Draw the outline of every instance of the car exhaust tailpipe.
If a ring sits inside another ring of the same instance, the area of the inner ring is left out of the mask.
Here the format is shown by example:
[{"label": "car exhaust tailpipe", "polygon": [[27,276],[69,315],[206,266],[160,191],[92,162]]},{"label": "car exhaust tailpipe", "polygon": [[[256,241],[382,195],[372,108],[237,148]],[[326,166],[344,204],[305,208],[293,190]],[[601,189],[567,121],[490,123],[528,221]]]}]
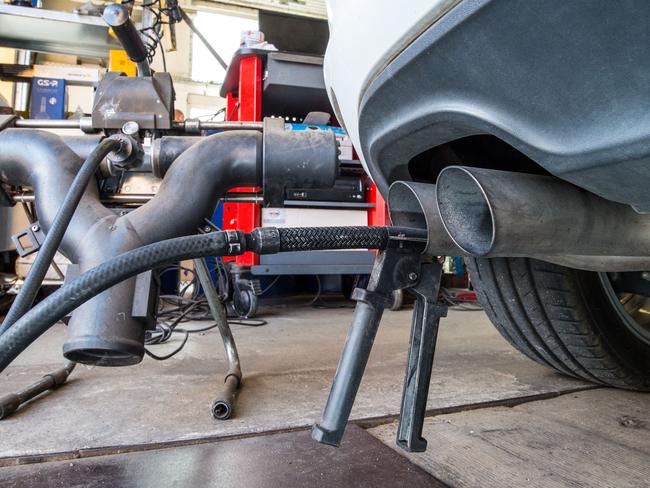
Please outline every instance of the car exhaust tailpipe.
[{"label": "car exhaust tailpipe", "polygon": [[465,254],[452,240],[442,224],[436,202],[436,186],[432,184],[403,181],[396,181],[391,185],[388,196],[388,202],[391,220],[394,226],[427,229],[428,241],[423,254],[431,256],[451,256]]},{"label": "car exhaust tailpipe", "polygon": [[596,256],[650,256],[650,215],[637,214],[630,206],[609,201],[553,177],[475,168],[452,166],[444,169],[437,179],[436,198],[442,223],[457,246],[466,253],[478,257],[505,256],[542,256],[565,255]]}]

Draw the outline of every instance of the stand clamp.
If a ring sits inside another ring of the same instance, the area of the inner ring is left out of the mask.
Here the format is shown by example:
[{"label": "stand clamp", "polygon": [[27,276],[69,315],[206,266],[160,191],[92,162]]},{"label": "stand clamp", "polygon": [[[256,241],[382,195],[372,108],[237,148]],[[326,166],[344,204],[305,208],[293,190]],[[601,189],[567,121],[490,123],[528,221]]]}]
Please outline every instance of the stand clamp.
[{"label": "stand clamp", "polygon": [[442,271],[441,265],[407,249],[389,248],[377,256],[366,290],[355,289],[352,296],[357,302],[350,328],[321,421],[313,427],[312,438],[318,442],[335,446],[340,445],[350,414],[374,341],[384,309],[389,305],[392,292],[401,289],[410,289],[417,296],[413,316],[410,345],[400,414],[397,445],[408,451],[424,451],[427,442],[421,437],[439,320],[446,315],[446,307],[437,303]]}]

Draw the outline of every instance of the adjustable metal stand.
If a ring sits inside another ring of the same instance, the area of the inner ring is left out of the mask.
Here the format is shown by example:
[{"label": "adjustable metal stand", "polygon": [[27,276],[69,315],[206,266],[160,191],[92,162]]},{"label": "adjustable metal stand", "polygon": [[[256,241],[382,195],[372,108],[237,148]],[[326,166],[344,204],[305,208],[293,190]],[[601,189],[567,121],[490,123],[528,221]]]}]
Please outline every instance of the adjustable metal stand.
[{"label": "adjustable metal stand", "polygon": [[209,270],[205,259],[195,259],[194,264],[200,284],[204,291],[209,308],[215,320],[222,339],[228,364],[228,371],[224,378],[224,385],[210,407],[214,419],[225,420],[231,417],[237,394],[242,384],[242,376],[239,358],[235,342],[228,324],[226,310],[218,295],[210,276]]},{"label": "adjustable metal stand", "polygon": [[439,263],[430,261],[419,254],[403,249],[388,249],[377,256],[368,286],[365,290],[356,288],[352,296],[357,302],[351,325],[321,421],[313,427],[312,438],[319,442],[339,447],[362,378],[383,312],[389,303],[392,291],[400,289],[411,289],[417,297],[413,315],[410,346],[403,392],[397,440],[398,445],[408,451],[424,451],[427,442],[421,437],[439,320],[446,315],[446,307],[437,303],[442,268]]}]

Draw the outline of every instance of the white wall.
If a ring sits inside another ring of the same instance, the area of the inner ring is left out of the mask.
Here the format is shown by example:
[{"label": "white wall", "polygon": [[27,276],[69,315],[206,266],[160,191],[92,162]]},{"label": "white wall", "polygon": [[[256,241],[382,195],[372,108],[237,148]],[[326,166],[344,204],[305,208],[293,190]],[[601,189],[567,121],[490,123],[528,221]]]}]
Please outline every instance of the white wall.
[{"label": "white wall", "polygon": [[[13,49],[0,47],[0,63],[6,63],[11,64],[15,62],[15,50]],[[13,91],[13,82],[4,82],[0,81],[0,94],[10,103],[11,103]]]}]

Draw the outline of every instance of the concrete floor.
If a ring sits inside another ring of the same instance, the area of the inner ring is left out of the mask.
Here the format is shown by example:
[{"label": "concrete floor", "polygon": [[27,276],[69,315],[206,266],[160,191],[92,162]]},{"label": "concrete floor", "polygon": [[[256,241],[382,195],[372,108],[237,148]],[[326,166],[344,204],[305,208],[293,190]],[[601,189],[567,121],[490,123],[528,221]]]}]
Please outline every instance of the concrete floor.
[{"label": "concrete floor", "polygon": [[[229,438],[305,428],[318,420],[325,402],[352,312],[350,308],[322,309],[299,307],[268,307],[261,310],[269,325],[257,328],[234,326],[246,380],[232,420],[215,422],[208,411],[225,368],[219,336],[215,330],[192,337],[182,354],[161,363],[147,358],[139,366],[124,368],[79,367],[66,386],[22,408],[16,415],[0,423],[0,466],[71,459],[213,441]],[[626,404],[626,393],[603,389],[594,390],[606,398],[571,400],[592,393],[591,385],[559,375],[522,357],[499,336],[482,312],[453,311],[442,321],[428,405],[431,416],[424,431],[430,442],[429,454],[445,452],[443,458],[410,458],[437,478],[453,486],[489,485],[494,486],[521,486],[523,478],[500,473],[499,462],[510,469],[513,460],[490,455],[488,464],[467,456],[454,458],[450,455],[461,442],[439,432],[439,420],[476,415],[463,423],[481,425],[486,411],[486,431],[497,416],[523,425],[532,420],[514,414],[529,405],[545,404],[542,399],[563,395],[554,401],[575,402],[582,415],[589,419],[592,402]],[[411,310],[386,312],[352,416],[363,427],[374,427],[368,431],[392,448],[394,436],[393,420],[399,409]],[[57,325],[0,376],[0,394],[17,389],[61,364],[60,348],[65,328]],[[465,439],[462,449],[489,450],[482,436],[478,445]],[[639,442],[650,444],[646,420],[640,420]],[[635,408],[650,410],[650,396],[639,394]],[[153,348],[159,355],[176,347],[176,342]],[[545,419],[548,425],[562,431],[563,419]],[[589,454],[580,450],[575,462],[590,463]],[[524,444],[540,433],[529,428],[529,437],[521,435]],[[579,446],[580,440],[564,436],[562,442]],[[591,482],[599,478],[588,478],[579,486],[602,486]],[[454,471],[462,467],[468,471],[465,479]],[[633,455],[648,457],[647,449]]]},{"label": "concrete floor", "polygon": [[[292,308],[267,308],[263,313],[269,324],[258,328],[235,326],[233,330],[241,355],[244,383],[233,419],[215,422],[208,411],[225,368],[219,334],[215,330],[191,338],[184,351],[168,361],[159,362],[147,358],[138,366],[123,368],[79,367],[65,387],[50,393],[48,399],[34,402],[0,423],[0,463],[11,463],[11,458],[111,448],[124,448],[154,443],[167,443],[306,427],[318,420],[326,400],[352,312],[350,308],[336,309]],[[433,411],[583,388],[584,383],[559,375],[528,360],[508,346],[489,323],[482,312],[452,312],[442,321],[434,374],[429,395],[429,408]],[[399,410],[411,310],[386,312],[352,416],[356,419],[380,418],[397,414]],[[64,332],[64,326],[57,326],[28,349],[1,377],[1,391],[12,391],[60,365],[60,348]],[[176,342],[154,347],[161,354],[176,347]]]}]

